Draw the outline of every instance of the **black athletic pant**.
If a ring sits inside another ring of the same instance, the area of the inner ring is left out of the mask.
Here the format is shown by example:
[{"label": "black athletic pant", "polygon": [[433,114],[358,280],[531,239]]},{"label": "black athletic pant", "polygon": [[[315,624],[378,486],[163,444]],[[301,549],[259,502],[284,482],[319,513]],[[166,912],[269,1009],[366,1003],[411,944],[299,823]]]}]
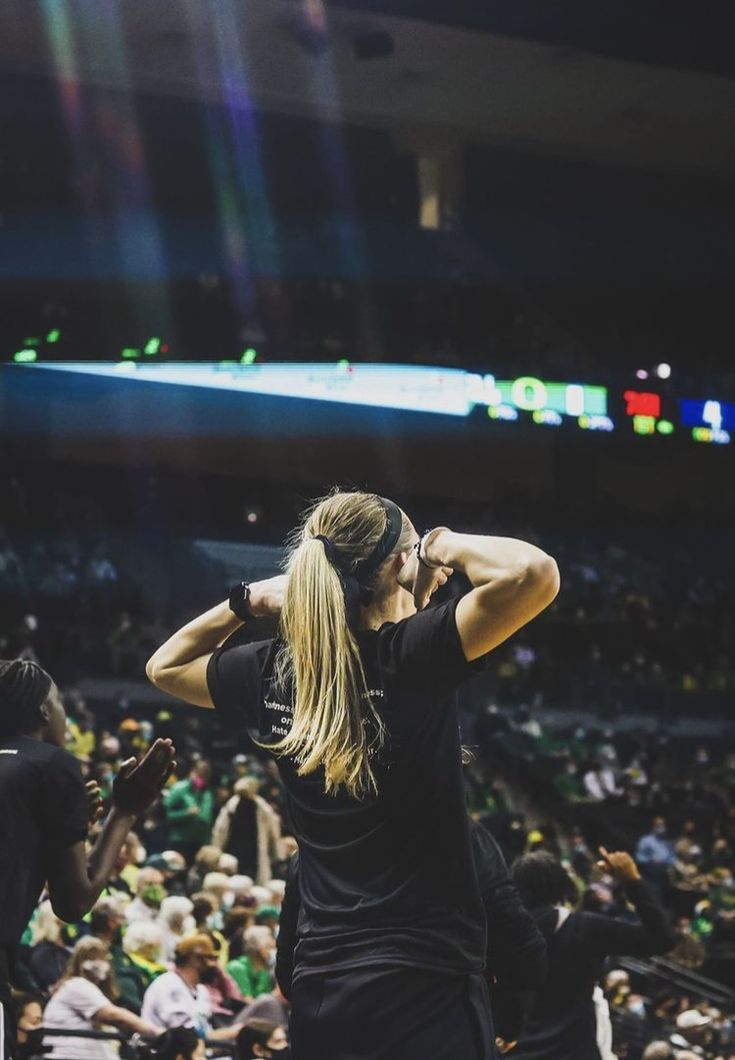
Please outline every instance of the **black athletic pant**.
[{"label": "black athletic pant", "polygon": [[338,974],[299,973],[293,984],[290,1028],[292,1060],[460,1060],[493,1060],[496,1056],[487,988],[483,976],[452,976],[406,967],[387,969],[366,968]]}]

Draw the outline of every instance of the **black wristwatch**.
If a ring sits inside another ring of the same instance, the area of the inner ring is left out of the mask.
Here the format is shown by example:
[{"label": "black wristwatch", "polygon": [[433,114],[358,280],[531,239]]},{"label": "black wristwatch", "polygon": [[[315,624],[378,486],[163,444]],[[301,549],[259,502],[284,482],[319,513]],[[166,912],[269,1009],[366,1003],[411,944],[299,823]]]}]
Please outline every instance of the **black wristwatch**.
[{"label": "black wristwatch", "polygon": [[229,607],[232,612],[245,623],[254,617],[249,603],[251,592],[250,584],[244,581],[235,585],[231,590],[229,596]]}]

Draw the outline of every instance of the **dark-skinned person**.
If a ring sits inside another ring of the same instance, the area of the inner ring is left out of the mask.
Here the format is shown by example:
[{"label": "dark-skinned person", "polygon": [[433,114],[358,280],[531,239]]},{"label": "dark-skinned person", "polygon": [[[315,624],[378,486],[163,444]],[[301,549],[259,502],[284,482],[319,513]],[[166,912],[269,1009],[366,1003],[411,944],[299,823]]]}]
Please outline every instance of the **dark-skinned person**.
[{"label": "dark-skinned person", "polygon": [[638,917],[638,923],[592,912],[574,910],[578,897],[577,888],[561,861],[548,852],[539,851],[524,855],[513,865],[513,875],[521,895],[547,941],[549,966],[546,980],[537,992],[526,1014],[523,1032],[512,1056],[521,1060],[614,1060],[609,1009],[600,985],[605,959],[611,955],[645,957],[665,953],[673,947],[675,938],[665,913],[649,886],[643,881],[634,859],[626,852],[609,852],[600,847],[599,869],[622,885],[625,895]]},{"label": "dark-skinned person", "polygon": [[14,1022],[11,998],[11,984],[19,940],[46,885],[54,912],[61,919],[72,924],[82,919],[91,909],[114,870],[116,860],[127,835],[137,819],[158,796],[174,767],[174,748],[170,741],[156,741],[139,762],[132,758],[123,763],[115,781],[110,812],[90,852],[86,845],[89,823],[102,817],[102,806],[94,788],[87,790],[76,759],[65,750],[66,716],[58,690],[50,676],[38,665],[30,661],[4,660],[0,662],[0,898],[0,995],[2,1039],[0,1053],[5,1058],[14,1056]]},{"label": "dark-skinned person", "polygon": [[[485,921],[472,855],[465,799],[456,691],[485,664],[484,657],[548,606],[557,594],[560,579],[555,561],[533,545],[513,539],[459,533],[439,526],[421,536],[396,503],[371,493],[334,492],[311,507],[291,537],[286,575],[233,588],[230,598],[178,630],[149,660],[146,673],[156,686],[185,701],[217,710],[228,730],[246,733],[274,755],[285,792],[284,815],[299,846],[302,917],[292,989],[291,1048],[297,1060],[327,1055],[332,1060],[486,1059],[495,1053],[484,972],[486,956]],[[224,644],[242,624],[257,616],[279,618],[276,637],[245,644]],[[466,575],[471,589],[446,603],[428,608],[431,597],[456,569]]]}]

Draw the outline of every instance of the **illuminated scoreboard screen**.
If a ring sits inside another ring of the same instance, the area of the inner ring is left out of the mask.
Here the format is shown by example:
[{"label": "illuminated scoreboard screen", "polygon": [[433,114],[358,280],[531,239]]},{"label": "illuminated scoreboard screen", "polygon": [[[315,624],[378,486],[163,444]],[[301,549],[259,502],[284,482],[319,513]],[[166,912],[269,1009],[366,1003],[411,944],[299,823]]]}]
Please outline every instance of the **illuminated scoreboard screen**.
[{"label": "illuminated scoreboard screen", "polygon": [[527,423],[541,427],[601,432],[619,436],[668,438],[679,435],[697,442],[729,445],[735,426],[735,405],[711,398],[679,399],[650,390],[629,389],[620,391],[586,383],[546,381],[526,374],[513,379],[498,379],[494,374],[412,365],[356,364],[345,361],[333,364],[225,362],[213,363],[147,363],[124,360],[118,363],[104,362],[31,363],[17,367],[19,371],[71,373],[145,383],[348,405],[457,417],[486,417],[498,423]]},{"label": "illuminated scoreboard screen", "polygon": [[627,420],[635,433],[642,436],[658,435],[671,435],[678,431],[688,434],[694,441],[715,444],[730,444],[731,433],[735,428],[735,405],[713,399],[700,400],[676,399],[655,392],[632,390],[624,391],[625,412]]}]

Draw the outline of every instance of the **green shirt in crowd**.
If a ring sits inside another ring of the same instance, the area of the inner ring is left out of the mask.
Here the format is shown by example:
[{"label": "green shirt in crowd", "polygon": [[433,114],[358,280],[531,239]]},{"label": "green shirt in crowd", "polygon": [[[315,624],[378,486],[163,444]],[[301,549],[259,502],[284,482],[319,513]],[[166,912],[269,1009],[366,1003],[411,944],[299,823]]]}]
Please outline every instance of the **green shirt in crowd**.
[{"label": "green shirt in crowd", "polygon": [[243,996],[255,998],[272,990],[274,984],[273,977],[268,969],[255,969],[248,957],[244,955],[230,961],[227,966],[227,970],[238,986]]},{"label": "green shirt in crowd", "polygon": [[[179,843],[197,843],[201,846],[208,842],[211,834],[214,815],[214,795],[208,787],[197,791],[188,778],[175,783],[164,795],[166,820],[169,826],[169,840],[172,845]],[[195,808],[198,812],[192,813]]]}]

